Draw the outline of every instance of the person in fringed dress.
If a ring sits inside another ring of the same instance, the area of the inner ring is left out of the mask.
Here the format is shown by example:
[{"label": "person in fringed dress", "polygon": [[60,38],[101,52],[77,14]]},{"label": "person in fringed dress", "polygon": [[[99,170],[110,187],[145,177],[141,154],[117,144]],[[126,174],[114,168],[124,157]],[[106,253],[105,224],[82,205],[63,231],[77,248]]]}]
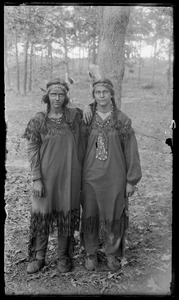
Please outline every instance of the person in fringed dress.
[{"label": "person in fringed dress", "polygon": [[68,84],[63,80],[59,78],[55,78],[46,84],[47,92],[43,96],[42,101],[47,104],[47,111],[38,113],[29,121],[23,137],[27,139],[27,150],[28,156],[31,166],[33,181],[33,194],[30,225],[30,237],[28,251],[30,262],[27,268],[27,273],[34,273],[40,270],[44,266],[49,234],[54,230],[55,223],[58,228],[58,262],[57,267],[60,272],[67,272],[71,270],[72,265],[73,235],[75,230],[79,230],[80,206],[81,179],[82,163],[84,155],[84,149],[83,140],[81,132],[82,112],[80,109],[67,107],[69,99],[67,94],[69,90]]},{"label": "person in fringed dress", "polygon": [[94,99],[94,103],[90,104],[93,114],[90,124],[86,126],[86,141],[87,147],[83,166],[82,181],[82,207],[83,211],[82,216],[82,242],[86,252],[85,265],[86,269],[91,271],[98,267],[97,253],[99,246],[99,242],[103,241],[104,248],[108,269],[116,271],[121,267],[121,260],[124,254],[124,242],[125,234],[128,224],[128,197],[132,196],[135,190],[135,186],[140,180],[142,176],[138,148],[137,142],[134,131],[131,125],[131,121],[126,114],[117,108],[114,97],[114,91],[112,82],[104,77],[99,80],[94,81],[92,94]]}]

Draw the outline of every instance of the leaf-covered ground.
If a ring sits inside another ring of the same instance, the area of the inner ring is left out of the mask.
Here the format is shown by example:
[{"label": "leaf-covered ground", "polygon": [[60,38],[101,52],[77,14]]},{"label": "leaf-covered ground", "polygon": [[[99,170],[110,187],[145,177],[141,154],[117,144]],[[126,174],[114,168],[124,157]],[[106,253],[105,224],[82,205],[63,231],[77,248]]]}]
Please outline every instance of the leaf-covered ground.
[{"label": "leaf-covered ground", "polygon": [[[26,270],[27,264],[27,252],[31,191],[32,187],[31,178],[26,152],[25,142],[21,137],[28,121],[34,113],[44,108],[40,101],[40,92],[35,92],[25,97],[21,96],[17,97],[12,92],[6,95],[7,148],[5,193],[6,209],[4,266],[5,270],[5,294],[10,295],[106,295],[137,295],[142,294],[167,295],[171,294],[172,280],[171,258],[172,226],[172,156],[170,148],[165,143],[166,138],[171,134],[169,127],[172,119],[172,99],[164,94],[161,88],[148,89],[138,88],[134,81],[130,86],[126,81],[123,86],[122,109],[132,120],[138,142],[143,176],[134,195],[130,199],[129,211],[130,215],[129,229],[126,238],[126,245],[125,256],[122,262],[122,269],[118,272],[111,272],[107,269],[103,252],[99,252],[99,269],[94,272],[88,272],[84,267],[84,252],[79,243],[79,233],[75,234],[76,242],[74,260],[74,267],[71,273],[61,274],[56,271],[57,251],[57,234],[50,235],[46,260],[46,265],[39,273],[32,275],[27,274]],[[80,103],[74,100],[75,105],[82,106],[90,100],[88,87],[84,85],[73,87],[74,99],[85,100]]]}]

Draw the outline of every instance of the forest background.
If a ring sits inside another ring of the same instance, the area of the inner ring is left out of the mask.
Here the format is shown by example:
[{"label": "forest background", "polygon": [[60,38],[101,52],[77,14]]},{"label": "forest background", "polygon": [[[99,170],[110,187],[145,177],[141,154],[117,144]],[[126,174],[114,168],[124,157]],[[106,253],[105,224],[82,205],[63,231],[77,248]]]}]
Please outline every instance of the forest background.
[{"label": "forest background", "polygon": [[[173,83],[173,8],[169,6],[131,6],[129,20],[125,34],[124,55],[124,73],[122,77],[122,87],[121,108],[132,120],[139,146],[143,176],[136,193],[130,200],[130,224],[127,237],[125,258],[123,262],[123,269],[118,273],[112,273],[106,270],[96,273],[87,273],[83,266],[84,253],[80,246],[78,233],[76,237],[76,249],[75,258],[76,270],[66,275],[60,275],[55,271],[56,257],[56,236],[51,237],[49,243],[46,267],[37,275],[26,275],[29,216],[30,212],[31,178],[25,143],[22,137],[27,122],[37,111],[46,109],[41,102],[42,94],[40,88],[44,88],[48,80],[53,77],[61,76],[66,79],[73,78],[74,83],[70,87],[70,105],[82,108],[92,101],[89,76],[89,71],[97,75],[100,73],[99,63],[100,25],[98,11],[98,6],[40,6],[20,5],[20,6],[4,6],[4,57],[5,79],[5,118],[7,127],[6,146],[6,165],[5,200],[6,205],[5,240],[5,294],[144,294],[170,294],[174,287],[174,266],[172,269],[172,249],[171,245],[172,235],[171,227],[172,219],[172,158],[171,149],[165,143],[166,138],[172,136],[172,130],[170,126],[172,119]],[[101,264],[103,268],[103,257],[101,252]]]}]

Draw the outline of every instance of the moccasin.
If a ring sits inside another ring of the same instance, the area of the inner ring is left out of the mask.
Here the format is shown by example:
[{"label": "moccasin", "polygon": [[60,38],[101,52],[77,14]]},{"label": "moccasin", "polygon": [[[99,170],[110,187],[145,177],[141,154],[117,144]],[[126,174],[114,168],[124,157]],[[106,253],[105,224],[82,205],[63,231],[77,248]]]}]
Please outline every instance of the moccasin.
[{"label": "moccasin", "polygon": [[27,273],[32,274],[38,272],[45,264],[45,260],[43,259],[36,259],[34,260],[28,264],[27,269]]},{"label": "moccasin", "polygon": [[64,273],[68,272],[72,269],[72,265],[70,259],[68,257],[64,257],[64,258],[58,260],[57,264],[57,268],[59,272]]},{"label": "moccasin", "polygon": [[112,271],[117,271],[121,268],[121,264],[120,260],[116,257],[112,255],[108,256],[107,257],[107,267]]},{"label": "moccasin", "polygon": [[90,255],[88,254],[85,260],[85,267],[88,271],[92,271],[96,269],[98,264],[97,257],[97,255]]}]

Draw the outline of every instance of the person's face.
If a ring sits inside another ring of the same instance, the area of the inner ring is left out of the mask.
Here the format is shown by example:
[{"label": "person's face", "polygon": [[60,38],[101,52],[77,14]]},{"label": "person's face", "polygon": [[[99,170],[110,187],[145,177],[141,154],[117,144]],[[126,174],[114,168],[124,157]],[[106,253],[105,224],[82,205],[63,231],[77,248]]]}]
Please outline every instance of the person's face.
[{"label": "person's face", "polygon": [[59,88],[56,87],[52,89],[49,93],[49,97],[51,110],[56,109],[54,110],[61,109],[62,106],[64,102],[65,98],[65,94],[63,90]]},{"label": "person's face", "polygon": [[94,95],[96,101],[98,106],[103,107],[109,106],[111,103],[111,94],[108,88],[104,86],[99,86],[95,88]]}]

